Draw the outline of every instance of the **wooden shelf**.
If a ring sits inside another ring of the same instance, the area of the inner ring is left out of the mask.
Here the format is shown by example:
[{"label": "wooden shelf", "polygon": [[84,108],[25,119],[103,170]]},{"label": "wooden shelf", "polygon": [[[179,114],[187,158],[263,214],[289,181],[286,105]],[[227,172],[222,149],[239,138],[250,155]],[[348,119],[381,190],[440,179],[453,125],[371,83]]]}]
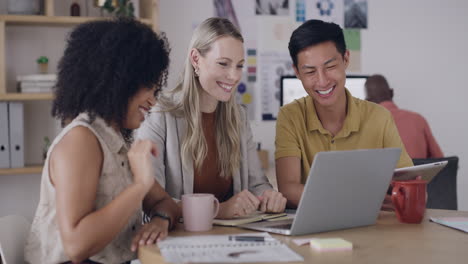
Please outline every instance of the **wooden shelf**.
[{"label": "wooden shelf", "polygon": [[53,94],[51,93],[7,93],[5,94],[0,94],[0,101],[24,101],[43,100],[52,100],[53,98]]},{"label": "wooden shelf", "polygon": [[[81,17],[59,16],[55,16],[33,15],[0,15],[0,21],[4,21],[8,25],[17,25],[40,26],[64,26],[75,25],[86,22],[95,20],[99,20],[110,19],[110,17]],[[149,19],[138,19],[143,23],[151,25],[153,22]]]},{"label": "wooden shelf", "polygon": [[30,165],[32,166],[28,166],[21,168],[0,168],[0,175],[8,175],[27,174],[41,174],[42,172],[43,165]]},{"label": "wooden shelf", "polygon": [[[6,71],[7,73],[5,50],[6,27],[10,26],[26,26],[30,27],[43,26],[49,26],[68,27],[95,20],[100,20],[111,19],[111,17],[81,17],[59,16],[55,16],[54,7],[54,3],[62,0],[44,0],[44,9],[45,15],[0,15],[0,101],[27,101],[52,100],[54,97],[52,93],[9,93],[6,88],[7,80]],[[153,29],[157,30],[157,16],[159,9],[159,0],[140,0],[140,13],[142,18],[138,19],[143,23],[150,25]],[[22,168],[0,168],[0,175],[33,174],[41,174],[43,165],[28,165]]]}]

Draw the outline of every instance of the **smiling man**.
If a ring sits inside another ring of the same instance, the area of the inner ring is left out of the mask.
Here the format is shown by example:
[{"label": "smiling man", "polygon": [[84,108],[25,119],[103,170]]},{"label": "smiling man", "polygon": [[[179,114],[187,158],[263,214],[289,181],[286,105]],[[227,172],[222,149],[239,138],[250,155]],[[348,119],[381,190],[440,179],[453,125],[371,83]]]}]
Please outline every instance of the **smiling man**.
[{"label": "smiling man", "polygon": [[[279,190],[287,198],[289,207],[295,208],[298,204],[311,166],[316,153],[324,151],[385,148],[394,147],[402,149],[398,167],[413,166],[412,161],[406,152],[392,117],[388,111],[379,105],[353,97],[345,87],[346,73],[350,58],[344,39],[342,30],[338,25],[317,20],[309,20],[296,29],[292,34],[289,44],[289,50],[296,76],[300,79],[308,95],[282,107],[279,112],[277,120],[275,146],[276,172]],[[384,210],[393,208],[387,196],[382,208]]]}]

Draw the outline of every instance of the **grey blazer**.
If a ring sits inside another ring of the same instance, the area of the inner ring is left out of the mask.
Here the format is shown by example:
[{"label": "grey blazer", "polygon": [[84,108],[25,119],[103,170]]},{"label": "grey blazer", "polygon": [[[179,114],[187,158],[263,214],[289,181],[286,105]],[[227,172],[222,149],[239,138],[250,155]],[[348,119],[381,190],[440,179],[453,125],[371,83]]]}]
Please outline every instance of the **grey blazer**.
[{"label": "grey blazer", "polygon": [[[176,116],[171,113],[162,111],[158,106],[149,115],[135,134],[137,139],[149,139],[157,144],[158,154],[153,163],[157,180],[173,198],[180,199],[183,194],[188,194],[193,193],[194,176],[193,167],[185,168],[182,165],[181,153],[180,153],[182,142],[186,132],[187,124],[185,118]],[[233,192],[236,194],[247,189],[255,195],[261,195],[265,189],[273,189],[267,178],[261,169],[259,160],[256,149],[255,143],[253,142],[251,129],[247,118],[245,109],[241,106],[241,119],[244,124],[240,141],[241,161],[240,168],[233,174]]]}]

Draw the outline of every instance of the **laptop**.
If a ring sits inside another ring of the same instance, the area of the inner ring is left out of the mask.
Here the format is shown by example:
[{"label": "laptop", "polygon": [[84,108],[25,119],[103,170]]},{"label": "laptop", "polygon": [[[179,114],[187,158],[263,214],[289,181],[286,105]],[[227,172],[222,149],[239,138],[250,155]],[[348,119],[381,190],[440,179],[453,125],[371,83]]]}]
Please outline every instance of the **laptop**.
[{"label": "laptop", "polygon": [[287,235],[301,235],[355,227],[371,225],[375,223],[387,190],[392,178],[394,170],[400,156],[401,148],[387,148],[385,149],[376,149],[320,152],[316,154],[312,165],[294,218],[286,220],[259,222],[242,225],[240,227],[256,230]]}]

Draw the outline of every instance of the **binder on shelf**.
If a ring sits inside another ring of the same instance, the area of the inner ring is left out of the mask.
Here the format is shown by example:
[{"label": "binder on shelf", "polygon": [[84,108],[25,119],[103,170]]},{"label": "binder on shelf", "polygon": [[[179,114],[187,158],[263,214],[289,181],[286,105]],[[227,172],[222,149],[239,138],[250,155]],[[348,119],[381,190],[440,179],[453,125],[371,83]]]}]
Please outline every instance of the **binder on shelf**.
[{"label": "binder on shelf", "polygon": [[9,134],[8,108],[8,103],[6,102],[0,102],[0,168],[8,168],[10,167]]},{"label": "binder on shelf", "polygon": [[9,114],[9,125],[10,147],[10,167],[13,168],[24,167],[24,108],[23,103],[15,102],[9,102],[8,112]]}]

